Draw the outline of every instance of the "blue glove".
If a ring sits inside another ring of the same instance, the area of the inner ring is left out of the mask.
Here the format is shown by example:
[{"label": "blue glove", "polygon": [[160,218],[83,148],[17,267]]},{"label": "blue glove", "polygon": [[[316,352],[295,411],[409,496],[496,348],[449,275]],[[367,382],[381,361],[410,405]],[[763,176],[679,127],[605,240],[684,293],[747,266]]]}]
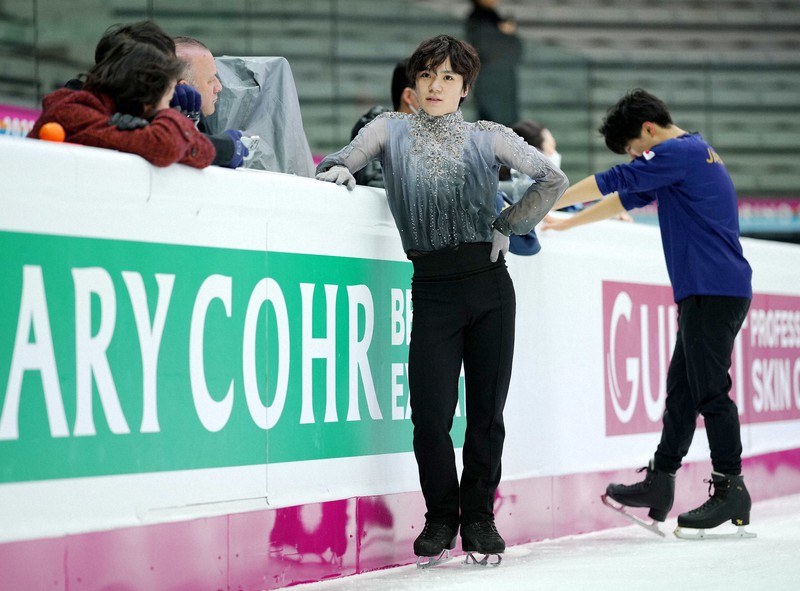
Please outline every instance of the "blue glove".
[{"label": "blue glove", "polygon": [[241,142],[242,133],[241,131],[229,129],[223,132],[230,137],[233,142],[234,148],[234,154],[229,162],[223,166],[234,169],[237,168],[243,164],[244,160],[249,154],[249,149]]},{"label": "blue glove", "polygon": [[143,118],[121,113],[115,113],[108,121],[108,126],[115,126],[120,130],[126,131],[141,128],[147,126],[150,122]]},{"label": "blue glove", "polygon": [[199,121],[201,108],[202,98],[199,92],[193,86],[186,84],[177,84],[173,96],[170,102],[170,107],[174,108],[196,123]]}]

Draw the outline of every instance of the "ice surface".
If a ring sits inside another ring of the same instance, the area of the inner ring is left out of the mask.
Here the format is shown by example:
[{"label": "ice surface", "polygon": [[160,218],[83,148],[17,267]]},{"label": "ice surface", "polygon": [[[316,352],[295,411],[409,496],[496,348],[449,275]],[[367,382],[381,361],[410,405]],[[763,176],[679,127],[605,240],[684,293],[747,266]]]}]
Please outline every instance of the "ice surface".
[{"label": "ice surface", "polygon": [[[764,589],[771,591],[800,591],[800,494],[754,503],[749,529],[759,536],[754,539],[688,541],[676,539],[671,533],[676,528],[676,516],[662,524],[662,529],[670,533],[666,538],[660,538],[636,525],[626,525],[627,521],[620,517],[621,528],[510,547],[504,555],[502,564],[499,568],[466,566],[458,546],[454,560],[431,569],[421,570],[412,565],[292,587],[293,591],[481,591],[487,590],[520,591],[536,590],[617,591],[643,590],[652,591],[674,591],[678,589],[697,591],[730,591]],[[736,529],[728,523],[725,528]]]}]

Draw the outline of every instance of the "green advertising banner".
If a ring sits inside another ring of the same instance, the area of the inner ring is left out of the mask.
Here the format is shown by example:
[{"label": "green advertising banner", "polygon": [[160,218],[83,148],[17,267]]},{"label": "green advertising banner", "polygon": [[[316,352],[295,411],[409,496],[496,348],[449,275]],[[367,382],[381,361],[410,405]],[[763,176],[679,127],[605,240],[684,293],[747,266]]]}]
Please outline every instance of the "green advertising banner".
[{"label": "green advertising banner", "polygon": [[[408,407],[407,358],[411,323],[410,264],[403,262],[0,232],[2,271],[0,298],[0,473],[1,483],[337,458],[411,451],[411,425]],[[463,419],[459,411],[453,431],[456,447],[463,443]]]}]

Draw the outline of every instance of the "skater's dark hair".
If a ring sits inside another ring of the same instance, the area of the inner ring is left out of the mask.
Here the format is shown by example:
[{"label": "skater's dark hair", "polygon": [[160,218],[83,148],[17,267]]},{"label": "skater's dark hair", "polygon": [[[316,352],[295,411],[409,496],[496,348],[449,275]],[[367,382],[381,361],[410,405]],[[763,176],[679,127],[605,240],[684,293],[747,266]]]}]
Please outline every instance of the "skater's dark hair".
[{"label": "skater's dark hair", "polygon": [[407,74],[409,80],[413,85],[419,74],[425,71],[434,71],[449,58],[453,71],[463,77],[463,89],[470,89],[477,77],[480,67],[480,58],[472,45],[448,35],[440,35],[421,42],[409,59]]},{"label": "skater's dark hair", "polygon": [[646,122],[651,122],[666,128],[674,123],[666,105],[663,101],[641,88],[637,88],[630,91],[608,110],[599,131],[604,136],[607,147],[613,152],[619,154],[624,154],[628,143],[641,135],[641,125]]},{"label": "skater's dark hair", "polygon": [[117,45],[126,41],[138,41],[152,45],[166,53],[175,55],[175,42],[162,28],[153,21],[146,20],[128,24],[116,24],[108,28],[96,45],[95,54],[95,65],[103,60],[110,50]]},{"label": "skater's dark hair", "polygon": [[132,39],[123,39],[110,47],[100,61],[87,72],[85,89],[106,94],[114,100],[118,112],[140,117],[148,117],[166,92],[171,82],[178,80],[184,69],[184,63],[173,53],[164,52],[158,45]]},{"label": "skater's dark hair", "polygon": [[547,129],[544,125],[537,121],[527,120],[521,120],[512,125],[512,130],[526,141],[530,145],[540,150],[541,150],[544,141],[543,134],[544,130]]},{"label": "skater's dark hair", "polygon": [[391,86],[391,96],[394,110],[399,111],[401,104],[403,91],[408,87],[413,87],[414,83],[408,77],[408,59],[404,59],[397,63],[393,71]]}]

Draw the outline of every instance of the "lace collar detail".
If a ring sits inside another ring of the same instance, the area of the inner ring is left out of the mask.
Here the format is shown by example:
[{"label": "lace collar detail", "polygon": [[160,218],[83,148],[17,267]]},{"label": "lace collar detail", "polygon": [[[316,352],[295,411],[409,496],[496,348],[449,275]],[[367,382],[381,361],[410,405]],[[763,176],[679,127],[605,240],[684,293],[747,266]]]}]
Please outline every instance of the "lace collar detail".
[{"label": "lace collar detail", "polygon": [[422,109],[412,117],[410,133],[410,147],[412,154],[422,154],[436,160],[443,158],[460,160],[462,156],[466,137],[466,130],[463,115],[460,110],[441,116],[431,116]]}]

